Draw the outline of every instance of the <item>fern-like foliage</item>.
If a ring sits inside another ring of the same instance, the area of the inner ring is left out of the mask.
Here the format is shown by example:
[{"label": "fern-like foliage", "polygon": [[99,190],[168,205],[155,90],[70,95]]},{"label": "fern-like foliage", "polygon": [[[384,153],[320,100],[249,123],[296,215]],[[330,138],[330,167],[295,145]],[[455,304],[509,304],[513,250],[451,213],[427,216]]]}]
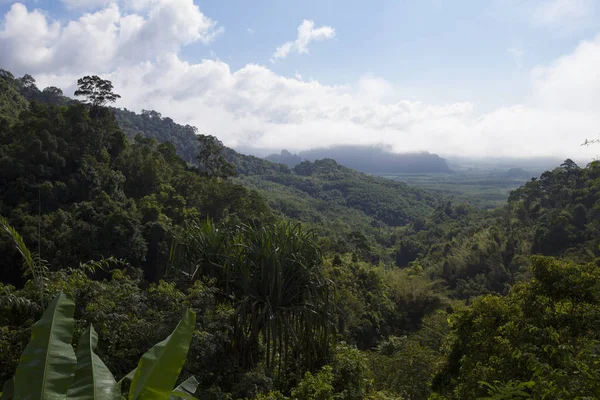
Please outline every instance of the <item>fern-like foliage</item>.
[{"label": "fern-like foliage", "polygon": [[0,308],[11,312],[16,311],[20,313],[38,313],[40,309],[39,305],[32,301],[24,297],[17,295],[13,292],[14,287],[8,286],[0,285]]},{"label": "fern-like foliage", "polygon": [[491,384],[484,381],[478,382],[487,389],[488,396],[480,399],[481,400],[507,400],[531,398],[530,390],[536,383],[532,381],[525,382],[515,381],[511,381],[507,383],[496,381]]},{"label": "fern-like foliage", "polygon": [[89,274],[94,274],[98,270],[105,271],[109,270],[114,267],[126,268],[131,266],[126,260],[116,258],[111,256],[107,258],[102,257],[100,260],[91,260],[84,263],[80,263],[79,269]]}]

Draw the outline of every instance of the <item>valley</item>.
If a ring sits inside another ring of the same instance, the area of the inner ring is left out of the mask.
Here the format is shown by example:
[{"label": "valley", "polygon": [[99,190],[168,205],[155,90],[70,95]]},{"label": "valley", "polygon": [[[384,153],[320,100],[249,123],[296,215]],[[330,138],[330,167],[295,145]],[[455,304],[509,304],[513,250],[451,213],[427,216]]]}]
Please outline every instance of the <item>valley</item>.
[{"label": "valley", "polygon": [[510,169],[482,168],[469,168],[465,170],[455,167],[455,172],[451,174],[430,174],[424,173],[398,174],[382,173],[377,175],[393,180],[403,182],[409,185],[438,192],[460,200],[473,202],[484,208],[496,208],[505,205],[510,193],[533,178],[538,176],[543,171],[529,172],[521,170],[516,177],[510,173]]},{"label": "valley", "polygon": [[[0,73],[0,263],[6,267],[0,270],[0,382],[4,383],[3,393],[68,392],[70,386],[42,387],[37,380],[24,377],[48,373],[22,361],[21,353],[37,360],[44,354],[67,365],[63,372],[46,375],[58,382],[74,380],[73,388],[83,384],[75,370],[93,357],[107,379],[79,391],[103,387],[116,397],[145,398],[137,392],[156,390],[162,398],[261,399],[444,399],[513,398],[511,393],[524,393],[523,398],[580,398],[599,391],[600,373],[596,360],[600,337],[596,328],[600,313],[600,164],[579,165],[568,158],[548,168],[449,163],[452,173],[362,173],[330,158],[301,161],[291,166],[239,153],[212,136],[153,111],[136,112],[110,107],[88,94],[83,100],[70,99],[57,88],[39,90],[32,77],[17,78],[5,70]],[[164,376],[154,390],[135,368]],[[112,82],[87,76],[78,85],[111,88]],[[173,358],[162,357],[164,346],[171,346]],[[56,333],[59,342],[37,340]],[[388,155],[397,167],[404,156]],[[430,154],[437,164],[446,160]]]}]

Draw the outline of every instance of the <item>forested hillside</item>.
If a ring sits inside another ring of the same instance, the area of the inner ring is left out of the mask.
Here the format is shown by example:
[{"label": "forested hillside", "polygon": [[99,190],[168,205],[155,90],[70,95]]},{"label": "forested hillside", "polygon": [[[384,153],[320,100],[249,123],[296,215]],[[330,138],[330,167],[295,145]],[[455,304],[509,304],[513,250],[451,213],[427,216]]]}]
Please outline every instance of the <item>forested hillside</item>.
[{"label": "forested hillside", "polygon": [[197,128],[188,125],[184,126],[177,124],[171,119],[167,117],[163,118],[161,114],[155,111],[143,110],[141,115],[125,109],[112,108],[116,118],[123,132],[130,138],[134,138],[136,135],[141,134],[149,138],[157,140],[159,143],[170,142],[175,148],[178,155],[187,162],[195,163],[198,149],[198,144],[196,140]]},{"label": "forested hillside", "polygon": [[570,160],[566,160],[560,167],[544,173],[540,178],[534,179],[511,194],[507,206],[491,212],[476,211],[463,204],[455,205],[448,203],[437,210],[427,218],[415,221],[406,228],[401,236],[397,264],[403,266],[415,262],[424,267],[435,278],[442,278],[459,298],[467,298],[491,292],[505,293],[516,280],[530,277],[530,254],[541,254],[553,256],[580,263],[599,262],[600,231],[599,192],[600,175],[597,161],[584,168],[580,168]]},{"label": "forested hillside", "polygon": [[27,108],[28,104],[27,100],[21,95],[19,88],[16,84],[12,84],[15,80],[13,75],[10,72],[2,70],[0,73],[0,109],[5,120],[11,123],[18,119],[19,113]]},{"label": "forested hillside", "polygon": [[[109,82],[93,76],[79,81],[83,101],[70,100],[54,89],[38,90],[32,77],[17,78],[2,70],[0,106],[0,346],[0,384],[4,384],[2,398],[65,397],[65,393],[104,393],[116,398],[304,399],[439,399],[596,398],[600,396],[599,334],[600,282],[600,166],[597,161],[581,168],[570,160],[514,191],[505,206],[494,210],[478,209],[475,202],[460,202],[398,182],[359,173],[328,159],[301,163],[292,168],[236,152],[223,146],[218,140],[149,110],[140,114],[108,107],[110,96],[92,98],[86,84],[113,90]],[[94,376],[101,371],[104,380],[82,379],[83,370]],[[91,373],[86,360],[95,360]]]},{"label": "forested hillside", "polygon": [[[89,260],[113,256],[143,267],[149,280],[160,276],[157,268],[165,268],[174,229],[190,217],[245,221],[267,218],[272,214],[259,194],[228,181],[217,181],[205,178],[177,156],[174,146],[139,135],[128,141],[110,109],[102,109],[91,116],[84,105],[76,103],[64,107],[33,101],[11,124],[4,119],[0,137],[0,173],[3,183],[0,187],[0,212],[48,262],[52,270]],[[12,283],[20,283],[19,256],[8,237],[0,237],[1,263],[6,266],[0,273],[0,279]],[[20,96],[15,103],[27,102]]]},{"label": "forested hillside", "polygon": [[[225,158],[235,166],[242,183],[259,188],[264,180],[278,185],[281,191],[285,188],[296,189],[315,199],[323,200],[330,204],[338,204],[363,213],[385,224],[392,226],[404,225],[413,219],[428,214],[436,203],[437,199],[425,192],[409,187],[404,184],[359,173],[332,160],[327,159],[301,163],[293,168],[263,160],[257,157],[240,154],[218,143]],[[153,111],[145,111],[140,115],[128,111],[117,110],[115,114],[125,132],[131,137],[139,133],[162,142],[168,141],[173,143],[181,157],[193,163],[198,163],[196,155],[198,147],[209,141],[217,141],[217,138],[207,138],[200,142],[196,140],[197,128],[177,124],[169,118],[162,118],[160,114]],[[302,210],[293,210],[293,205],[273,204],[287,216],[308,222],[307,218],[298,218]],[[289,199],[295,197],[291,190],[287,190]]]},{"label": "forested hillside", "polygon": [[140,115],[128,111],[116,110],[115,114],[125,132],[132,138],[138,132],[162,142],[167,141],[173,142],[180,156],[196,165],[202,164],[193,154],[202,146],[214,146],[220,150],[226,160],[236,166],[237,176],[234,181],[260,192],[275,212],[285,217],[305,223],[327,239],[325,245],[330,250],[340,252],[357,252],[363,259],[376,262],[381,259],[391,260],[393,256],[389,250],[394,244],[394,228],[405,225],[417,218],[427,216],[439,201],[439,197],[401,183],[360,173],[338,164],[332,160],[318,160],[314,162],[304,162],[292,168],[255,157],[242,154],[224,146],[215,137],[203,135],[197,139],[197,130],[190,126],[183,126],[153,111],[145,111]]}]

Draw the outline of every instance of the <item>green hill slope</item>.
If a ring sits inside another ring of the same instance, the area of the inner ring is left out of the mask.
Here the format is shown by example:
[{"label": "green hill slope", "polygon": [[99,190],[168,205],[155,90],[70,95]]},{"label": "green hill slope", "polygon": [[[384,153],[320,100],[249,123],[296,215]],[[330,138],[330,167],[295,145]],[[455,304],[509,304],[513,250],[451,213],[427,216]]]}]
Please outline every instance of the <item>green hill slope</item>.
[{"label": "green hill slope", "polygon": [[[222,152],[226,159],[235,165],[238,175],[233,181],[261,194],[275,213],[305,223],[327,238],[324,242],[325,248],[341,253],[356,252],[366,260],[375,261],[385,258],[388,262],[394,258],[388,249],[394,246],[396,228],[428,215],[438,203],[438,198],[422,190],[409,187],[405,184],[357,172],[341,165],[332,160],[299,163],[294,169],[256,157],[242,154],[223,146]],[[141,115],[125,109],[111,108],[119,126],[129,140],[135,143],[137,134],[155,140],[159,143],[171,143],[177,154],[186,162],[197,165],[197,155],[200,145],[197,139],[197,128],[187,125],[180,125],[156,112],[144,110]],[[28,107],[28,99],[49,104],[68,104],[75,101],[65,98],[57,88],[38,90],[33,79],[26,88],[21,79],[16,79],[8,73],[3,81],[12,97],[5,104],[1,114],[10,121],[15,121],[18,113]]]},{"label": "green hill slope", "polygon": [[508,203],[503,208],[485,212],[470,208],[463,204],[444,203],[425,219],[416,221],[404,228],[400,236],[397,265],[404,267],[412,263],[420,264],[433,278],[441,278],[458,297],[469,298],[492,292],[506,293],[514,283],[530,277],[530,255],[552,256],[578,263],[595,263],[600,265],[600,162],[592,162],[583,169],[570,160],[566,160],[561,166],[546,172],[511,193]]},{"label": "green hill slope", "polygon": [[14,123],[18,118],[20,112],[26,109],[28,105],[28,101],[20,92],[18,82],[10,72],[0,69],[0,116],[1,116],[10,123]]},{"label": "green hill slope", "polygon": [[[216,221],[226,221],[232,224],[256,220],[269,221],[274,216],[258,193],[231,181],[208,178],[178,156],[173,145],[139,135],[129,141],[110,109],[101,108],[90,115],[89,108],[77,102],[62,107],[37,101],[29,103],[20,93],[20,82],[6,75],[3,82],[14,95],[0,112],[0,214],[21,233],[27,243],[39,250],[51,270],[75,266],[80,262],[112,256],[125,259],[135,266],[143,268],[149,280],[162,276],[168,263],[169,251],[174,233],[189,219],[210,217]],[[0,281],[17,283],[21,281],[19,256],[10,238],[0,234],[0,265],[8,266],[0,270]],[[24,106],[19,114],[15,104]]]},{"label": "green hill slope", "polygon": [[[422,190],[410,187],[403,183],[361,173],[341,165],[332,160],[318,160],[314,162],[304,162],[291,169],[284,165],[271,162],[254,156],[244,155],[224,146],[222,153],[228,161],[235,165],[238,174],[235,181],[262,194],[272,209],[283,216],[305,223],[316,229],[319,234],[328,238],[325,244],[326,248],[339,252],[357,252],[370,261],[378,261],[383,255],[390,260],[387,248],[394,246],[395,228],[430,214],[439,201],[439,197]],[[196,138],[197,130],[190,126],[183,126],[153,111],[144,111],[141,115],[125,110],[115,110],[115,114],[122,128],[131,138],[139,133],[162,142],[168,141],[173,143],[179,155],[187,161],[195,163],[199,144]]]}]

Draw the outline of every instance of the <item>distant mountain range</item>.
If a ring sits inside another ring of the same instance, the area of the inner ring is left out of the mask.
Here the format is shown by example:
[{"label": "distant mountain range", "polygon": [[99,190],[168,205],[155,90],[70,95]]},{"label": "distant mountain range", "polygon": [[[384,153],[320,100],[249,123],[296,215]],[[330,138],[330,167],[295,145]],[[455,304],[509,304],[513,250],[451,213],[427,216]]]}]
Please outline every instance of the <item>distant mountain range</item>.
[{"label": "distant mountain range", "polygon": [[445,159],[427,152],[415,153],[394,153],[383,148],[374,146],[363,146],[342,145],[323,148],[318,148],[293,154],[286,150],[282,150],[280,154],[272,154],[264,158],[270,161],[285,164],[292,168],[304,160],[312,161],[323,159],[333,159],[338,163],[347,167],[361,172],[374,174],[385,173],[453,173]]}]

